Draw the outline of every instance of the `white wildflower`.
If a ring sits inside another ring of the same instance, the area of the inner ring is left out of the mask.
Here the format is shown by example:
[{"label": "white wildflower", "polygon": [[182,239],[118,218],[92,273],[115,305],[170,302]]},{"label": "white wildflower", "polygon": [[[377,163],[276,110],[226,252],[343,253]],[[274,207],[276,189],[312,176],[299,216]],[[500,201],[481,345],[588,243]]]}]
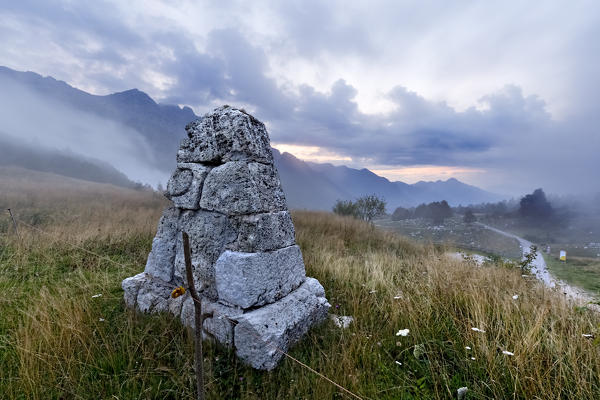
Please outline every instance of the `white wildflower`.
[{"label": "white wildflower", "polygon": [[473,361],[477,359],[475,357],[471,357],[471,361],[472,359]]},{"label": "white wildflower", "polygon": [[506,355],[513,356],[514,356],[514,353],[509,351],[503,350],[502,353]]},{"label": "white wildflower", "polygon": [[471,330],[477,332],[485,333],[485,330],[480,329],[476,327],[472,327]]},{"label": "white wildflower", "polygon": [[355,319],[351,316],[339,316],[334,314],[330,314],[330,318],[338,328],[347,329],[350,325],[354,320]]},{"label": "white wildflower", "polygon": [[513,301],[514,300],[517,300],[519,297],[520,296],[516,294],[512,296]]},{"label": "white wildflower", "polygon": [[99,318],[99,322],[103,322],[106,320],[103,318]]},{"label": "white wildflower", "polygon": [[396,336],[404,336],[404,337],[408,336],[409,332],[410,332],[409,329],[403,329],[399,330],[396,334]]},{"label": "white wildflower", "polygon": [[102,297],[102,294],[100,293],[98,294],[96,294],[91,297],[94,298]]},{"label": "white wildflower", "polygon": [[465,346],[465,349],[470,350],[471,350],[471,347],[469,346]]},{"label": "white wildflower", "polygon": [[368,293],[373,294],[377,292],[377,290],[372,290]]},{"label": "white wildflower", "polygon": [[457,396],[459,400],[464,398],[468,390],[468,388],[466,387],[462,387],[457,390]]}]

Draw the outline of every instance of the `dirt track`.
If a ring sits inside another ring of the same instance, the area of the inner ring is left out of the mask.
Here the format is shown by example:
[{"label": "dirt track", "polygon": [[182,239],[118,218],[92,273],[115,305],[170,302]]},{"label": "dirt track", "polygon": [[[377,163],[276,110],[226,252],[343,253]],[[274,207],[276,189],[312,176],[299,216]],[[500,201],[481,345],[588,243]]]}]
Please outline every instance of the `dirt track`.
[{"label": "dirt track", "polygon": [[[559,287],[564,294],[570,298],[579,302],[583,302],[588,303],[595,300],[593,297],[582,289],[578,287],[570,285],[562,281],[557,280],[549,271],[541,251],[536,251],[536,257],[533,261],[531,272],[533,274],[551,288]],[[499,234],[518,240],[523,253],[523,258],[528,254],[533,243],[511,233],[500,230],[482,223],[477,223],[480,225]]]}]

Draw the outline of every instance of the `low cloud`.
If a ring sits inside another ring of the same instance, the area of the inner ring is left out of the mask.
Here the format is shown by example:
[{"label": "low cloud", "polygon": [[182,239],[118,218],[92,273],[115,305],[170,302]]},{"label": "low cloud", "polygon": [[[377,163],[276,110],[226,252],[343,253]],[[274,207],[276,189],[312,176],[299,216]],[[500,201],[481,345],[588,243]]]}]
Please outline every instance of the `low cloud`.
[{"label": "low cloud", "polygon": [[141,134],[132,129],[114,121],[83,112],[73,110],[71,107],[47,98],[37,92],[33,92],[24,86],[12,80],[0,78],[0,108],[4,116],[0,121],[0,130],[6,138],[20,144],[25,144],[37,150],[54,149],[76,154],[107,162],[128,176],[132,180],[154,184],[166,181],[166,173],[157,169],[154,165],[151,149]]}]

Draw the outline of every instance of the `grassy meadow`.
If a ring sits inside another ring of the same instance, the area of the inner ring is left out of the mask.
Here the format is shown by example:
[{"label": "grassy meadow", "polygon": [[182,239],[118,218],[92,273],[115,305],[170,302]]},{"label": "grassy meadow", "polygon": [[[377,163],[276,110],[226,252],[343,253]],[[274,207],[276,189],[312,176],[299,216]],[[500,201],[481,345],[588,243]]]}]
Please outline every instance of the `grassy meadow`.
[{"label": "grassy meadow", "polygon": [[[311,331],[289,354],[365,399],[452,399],[460,387],[469,387],[465,399],[600,399],[600,348],[597,340],[582,337],[583,333],[599,335],[600,316],[584,308],[567,303],[561,295],[522,275],[520,271],[499,266],[479,268],[444,255],[445,249],[421,244],[362,222],[325,213],[293,212],[298,244],[302,249],[308,274],[322,281],[334,314],[354,316],[355,321],[346,329],[337,328],[331,320]],[[12,208],[17,218],[48,234],[20,224],[20,239],[13,235],[9,215],[0,213],[0,399],[194,399],[193,334],[170,315],[141,315],[123,307],[121,279],[142,271],[165,200],[153,192],[140,192],[34,173],[0,170],[0,206]],[[205,346],[206,391],[208,399],[346,399],[353,398],[310,371],[286,359],[272,372],[254,371],[236,360],[235,355],[218,345]],[[410,329],[408,336],[396,336],[400,329]]]},{"label": "grassy meadow", "polygon": [[549,269],[555,277],[563,281],[568,282],[585,290],[589,293],[596,296],[600,295],[600,259],[596,258],[579,257],[571,256],[568,252],[567,261],[562,261],[556,256],[544,254],[544,258]]},{"label": "grassy meadow", "polygon": [[390,219],[383,219],[375,221],[376,225],[380,227],[421,242],[442,243],[447,246],[473,251],[480,254],[495,255],[511,259],[520,260],[522,256],[522,251],[517,240],[497,233],[476,224],[468,224],[463,222],[462,216],[454,216],[445,220],[443,224],[435,224],[429,220],[422,218],[394,221]]}]

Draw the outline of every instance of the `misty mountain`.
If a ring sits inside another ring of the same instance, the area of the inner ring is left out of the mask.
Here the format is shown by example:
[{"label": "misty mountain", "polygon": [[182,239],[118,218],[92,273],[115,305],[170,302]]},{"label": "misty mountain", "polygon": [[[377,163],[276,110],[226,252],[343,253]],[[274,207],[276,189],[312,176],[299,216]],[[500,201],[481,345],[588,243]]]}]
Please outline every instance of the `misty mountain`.
[{"label": "misty mountain", "polygon": [[191,108],[172,105],[157,104],[153,99],[144,92],[134,89],[102,96],[90,94],[51,77],[43,77],[37,73],[15,71],[6,67],[0,66],[0,77],[14,81],[28,88],[53,101],[59,102],[75,110],[91,114],[120,123],[142,134],[150,146],[156,166],[166,171],[172,169],[175,164],[174,155],[178,149],[180,140],[185,136],[184,125],[197,118]]},{"label": "misty mountain", "polygon": [[[44,77],[32,72],[19,72],[0,66],[0,81],[16,83],[14,90],[31,92],[24,102],[33,109],[18,113],[21,120],[7,125],[12,129],[6,133],[33,141],[35,145],[14,148],[15,144],[0,144],[5,150],[0,156],[4,165],[8,164],[95,181],[126,185],[125,176],[115,169],[93,159],[102,159],[128,173],[137,173],[136,178],[155,185],[159,181],[164,183],[175,165],[175,155],[181,139],[185,137],[184,125],[197,118],[190,107],[159,104],[145,93],[135,89],[103,96],[93,95],[50,77]],[[274,150],[274,157],[290,207],[330,210],[337,199],[354,199],[363,195],[375,194],[385,199],[389,210],[401,205],[405,207],[445,199],[452,205],[499,201],[501,197],[452,179],[446,181],[420,182],[411,185],[401,182],[392,182],[368,170],[301,161],[292,155]],[[37,143],[40,134],[62,136],[62,141],[45,140],[45,147]],[[71,151],[51,150],[49,143],[61,149],[67,148]],[[5,106],[10,105],[11,98],[4,98]],[[54,127],[50,128],[54,113]],[[118,151],[112,149],[121,145]]]},{"label": "misty mountain", "polygon": [[278,170],[283,189],[286,195],[287,203],[289,208],[298,209],[313,209],[330,210],[337,199],[350,199],[354,197],[352,193],[341,188],[336,185],[327,177],[310,168],[309,164],[295,157],[289,153],[280,153],[277,149],[272,149],[275,164]]},{"label": "misty mountain", "polygon": [[453,178],[443,181],[427,182],[421,181],[414,184],[408,184],[401,182],[392,182],[387,179],[377,175],[367,169],[356,169],[343,166],[305,162],[288,153],[281,153],[273,148],[274,159],[279,172],[283,187],[288,199],[288,205],[292,208],[306,208],[330,210],[337,199],[347,200],[354,199],[364,195],[376,194],[386,200],[389,212],[399,206],[408,207],[435,201],[446,200],[452,205],[492,202],[502,200],[502,196],[488,192],[474,186],[463,183]]},{"label": "misty mountain", "polygon": [[[485,191],[475,186],[464,183],[454,178],[450,178],[445,181],[440,180],[434,181],[420,181],[410,186],[420,193],[420,195],[431,200],[427,200],[426,202],[445,200],[452,206],[473,204],[502,201],[505,196]],[[418,203],[424,202],[419,200]]]},{"label": "misty mountain", "polygon": [[93,182],[106,183],[128,188],[133,188],[137,185],[126,177],[127,176],[106,162],[84,157],[69,152],[41,147],[37,144],[18,143],[0,134],[0,166],[15,166],[37,171],[48,172],[64,176]]}]

